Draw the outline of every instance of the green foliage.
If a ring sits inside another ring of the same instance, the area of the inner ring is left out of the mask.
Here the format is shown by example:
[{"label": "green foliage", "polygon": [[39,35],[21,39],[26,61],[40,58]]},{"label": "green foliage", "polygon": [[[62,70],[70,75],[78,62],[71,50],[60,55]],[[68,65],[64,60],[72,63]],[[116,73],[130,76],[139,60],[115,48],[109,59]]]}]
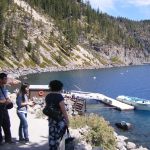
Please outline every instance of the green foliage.
[{"label": "green foliage", "polygon": [[41,64],[40,59],[40,55],[38,51],[37,50],[33,50],[35,51],[32,51],[31,56],[32,60],[37,64],[40,65]]},{"label": "green foliage", "polygon": [[32,45],[30,41],[29,41],[27,46],[26,49],[27,52],[31,52],[32,50]]},{"label": "green foliage", "polygon": [[43,59],[46,64],[54,66],[53,62],[43,55],[41,55]]},{"label": "green foliage", "polygon": [[47,65],[47,63],[45,62],[43,62],[38,65],[42,68],[45,68]]},{"label": "green foliage", "polygon": [[115,150],[116,142],[114,135],[114,132],[113,128],[109,126],[107,122],[103,119],[105,118],[100,117],[97,115],[91,115],[87,116],[79,116],[71,117],[70,120],[70,126],[73,128],[81,128],[85,126],[86,124],[90,129],[85,136],[86,140],[92,144],[93,146],[97,146],[101,147],[106,150]]},{"label": "green foliage", "polygon": [[118,57],[112,57],[111,60],[113,63],[119,63],[117,64],[122,63]]},{"label": "green foliage", "polygon": [[60,55],[53,55],[53,57],[56,61],[57,63],[63,66],[65,66],[66,65],[64,61],[63,60],[62,56]]},{"label": "green foliage", "polygon": [[0,3],[0,59],[4,60],[4,52],[3,47],[4,49],[3,38],[3,27],[4,17],[3,16],[4,12],[4,8],[5,4],[4,5],[4,0],[1,0]]},{"label": "green foliage", "polygon": [[11,2],[11,0],[0,0],[0,59],[3,60],[4,60],[5,55],[4,50],[4,38],[3,31],[5,19],[4,14],[8,8],[8,7]]},{"label": "green foliage", "polygon": [[35,62],[33,60],[29,59],[24,59],[24,64],[28,67],[35,67]]},{"label": "green foliage", "polygon": [[[106,45],[111,43],[121,45],[123,45],[129,48],[134,47],[141,47],[140,41],[139,39],[140,37],[135,36],[135,30],[139,29],[136,22],[132,22],[124,18],[114,18],[102,13],[91,8],[89,1],[87,1],[84,5],[83,1],[63,0],[64,1],[56,0],[31,0],[33,1],[27,0],[27,2],[31,4],[34,7],[38,7],[39,10],[43,9],[47,14],[55,19],[56,23],[61,31],[62,31],[66,38],[70,43],[70,46],[73,47],[79,43],[78,38],[82,35],[85,39],[88,38],[87,33],[92,34],[101,38],[105,41]],[[52,44],[54,43],[54,40],[50,38],[49,42]],[[82,20],[83,16],[87,19],[86,20]],[[87,25],[82,25],[85,24]]]},{"label": "green foliage", "polygon": [[[150,52],[150,47],[149,32],[150,34],[149,26],[150,20],[142,21],[138,22],[129,20],[125,18],[115,18],[101,12],[97,10],[92,9],[89,2],[83,3],[83,0],[62,0],[64,1],[56,0],[26,0],[32,7],[40,12],[44,13],[49,16],[53,18],[56,25],[56,30],[59,29],[60,37],[54,36],[57,34],[54,34],[55,30],[50,33],[49,41],[45,45],[37,39],[37,43],[35,47],[29,40],[27,47],[24,46],[23,40],[27,39],[28,41],[27,34],[28,25],[34,26],[40,28],[38,29],[43,31],[40,36],[43,36],[44,32],[42,28],[43,27],[43,23],[35,21],[34,19],[29,18],[30,14],[26,12],[20,7],[14,4],[12,8],[12,0],[0,0],[0,59],[4,60],[5,56],[4,48],[10,49],[14,57],[19,61],[23,58],[25,50],[26,50],[35,63],[45,66],[46,61],[42,65],[39,59],[40,55],[38,51],[39,45],[49,52],[52,50],[46,45],[57,46],[64,55],[54,56],[54,59],[61,65],[66,65],[64,61],[68,56],[69,60],[72,56],[71,53],[73,48],[78,44],[86,45],[89,49],[93,49],[94,40],[97,40],[100,47],[104,45],[119,45],[127,49],[133,49],[141,50]],[[96,53],[96,58],[103,64],[108,64],[102,58],[98,58]],[[112,57],[112,62],[117,63],[121,60]],[[17,21],[16,17],[21,17],[21,20]],[[87,61],[84,65],[90,65]],[[16,13],[19,16],[15,17]],[[46,63],[50,65],[50,62]]]},{"label": "green foliage", "polygon": [[11,47],[12,53],[17,60],[20,61],[21,61],[22,57],[23,58],[25,50],[25,47],[23,42],[24,36],[23,32],[24,34],[24,32],[21,26],[18,26],[18,31],[17,29],[16,34],[12,40],[12,46]]}]

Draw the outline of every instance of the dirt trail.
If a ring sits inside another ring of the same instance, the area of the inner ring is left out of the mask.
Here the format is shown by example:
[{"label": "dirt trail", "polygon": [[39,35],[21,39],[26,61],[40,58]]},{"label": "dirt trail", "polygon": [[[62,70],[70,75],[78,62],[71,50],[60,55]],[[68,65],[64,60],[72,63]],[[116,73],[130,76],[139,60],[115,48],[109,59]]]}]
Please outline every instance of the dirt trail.
[{"label": "dirt trail", "polygon": [[30,142],[29,144],[22,144],[18,142],[18,129],[19,125],[19,120],[16,113],[16,109],[14,108],[10,110],[9,109],[9,114],[11,121],[11,130],[13,139],[18,143],[14,144],[5,144],[2,146],[0,146],[0,150],[26,150],[24,149],[31,150],[48,150],[48,124],[47,120],[40,119],[36,119],[33,115],[29,114],[28,115],[29,132],[29,136]]}]

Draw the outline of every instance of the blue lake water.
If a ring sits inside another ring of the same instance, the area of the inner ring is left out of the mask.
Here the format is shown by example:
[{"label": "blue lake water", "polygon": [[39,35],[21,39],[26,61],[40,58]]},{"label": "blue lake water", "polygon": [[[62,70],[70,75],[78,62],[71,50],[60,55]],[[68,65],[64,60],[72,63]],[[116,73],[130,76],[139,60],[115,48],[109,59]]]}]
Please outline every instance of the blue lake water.
[{"label": "blue lake water", "polygon": [[[21,79],[31,84],[48,84],[52,80],[56,79],[61,80],[64,84],[64,90],[77,90],[81,89],[82,91],[93,92],[98,92],[106,95],[110,97],[115,98],[119,95],[125,95],[148,99],[150,100],[150,65],[145,65],[141,66],[135,66],[116,68],[112,68],[93,70],[82,70],[74,71],[43,73],[37,74],[27,75],[28,80]],[[133,129],[126,132],[124,132],[115,128],[117,132],[130,138],[134,142],[138,143],[150,149],[150,111],[137,111],[139,110],[133,111],[118,111],[114,109],[106,107],[106,105],[98,103],[99,104],[92,104],[88,105],[88,112],[94,112],[99,114],[109,121],[112,126],[115,127],[114,124],[123,120],[129,122],[133,124]]]}]

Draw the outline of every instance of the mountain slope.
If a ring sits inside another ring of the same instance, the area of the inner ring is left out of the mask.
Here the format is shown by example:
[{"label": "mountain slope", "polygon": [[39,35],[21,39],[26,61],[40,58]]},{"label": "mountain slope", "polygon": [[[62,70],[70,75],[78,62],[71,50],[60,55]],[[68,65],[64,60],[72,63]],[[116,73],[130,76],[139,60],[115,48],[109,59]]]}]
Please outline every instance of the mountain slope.
[{"label": "mountain slope", "polygon": [[[78,10],[73,12],[71,15],[72,19],[61,18],[61,15],[57,16],[51,15],[45,11],[42,7],[34,4],[28,4],[27,2],[19,0],[15,0],[11,1],[7,1],[10,3],[3,13],[4,18],[1,27],[2,38],[0,38],[2,48],[0,51],[1,53],[0,68],[34,67],[38,66],[43,67],[49,66],[50,67],[56,66],[57,67],[65,66],[74,67],[84,67],[91,66],[95,67],[116,66],[134,64],[140,64],[149,60],[150,34],[150,25],[149,21],[135,22],[121,18],[114,18],[98,12],[90,14],[101,15],[101,21],[98,22],[97,20],[92,23],[88,20],[88,14],[87,17],[85,11],[90,10],[89,12],[93,11],[88,4],[86,5],[81,2],[73,1],[73,5],[80,6],[80,10],[84,10],[78,17],[74,18],[74,14],[78,14]],[[68,27],[68,24],[73,25]],[[51,0],[46,1],[50,3]]]}]

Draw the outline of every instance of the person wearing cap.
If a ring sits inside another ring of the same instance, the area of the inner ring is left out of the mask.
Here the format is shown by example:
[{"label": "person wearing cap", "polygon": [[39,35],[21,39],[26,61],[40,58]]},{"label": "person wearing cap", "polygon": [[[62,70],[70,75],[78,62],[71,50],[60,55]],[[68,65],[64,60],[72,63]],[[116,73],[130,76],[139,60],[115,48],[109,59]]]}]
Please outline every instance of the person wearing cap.
[{"label": "person wearing cap", "polygon": [[8,97],[8,90],[7,90],[5,85],[7,84],[7,74],[3,73],[0,73],[0,145],[2,144],[3,140],[1,129],[3,129],[5,136],[5,143],[10,143],[8,144],[15,143],[12,140],[10,128],[10,120],[9,116],[8,111],[6,108],[6,105],[12,102],[10,100]]}]

